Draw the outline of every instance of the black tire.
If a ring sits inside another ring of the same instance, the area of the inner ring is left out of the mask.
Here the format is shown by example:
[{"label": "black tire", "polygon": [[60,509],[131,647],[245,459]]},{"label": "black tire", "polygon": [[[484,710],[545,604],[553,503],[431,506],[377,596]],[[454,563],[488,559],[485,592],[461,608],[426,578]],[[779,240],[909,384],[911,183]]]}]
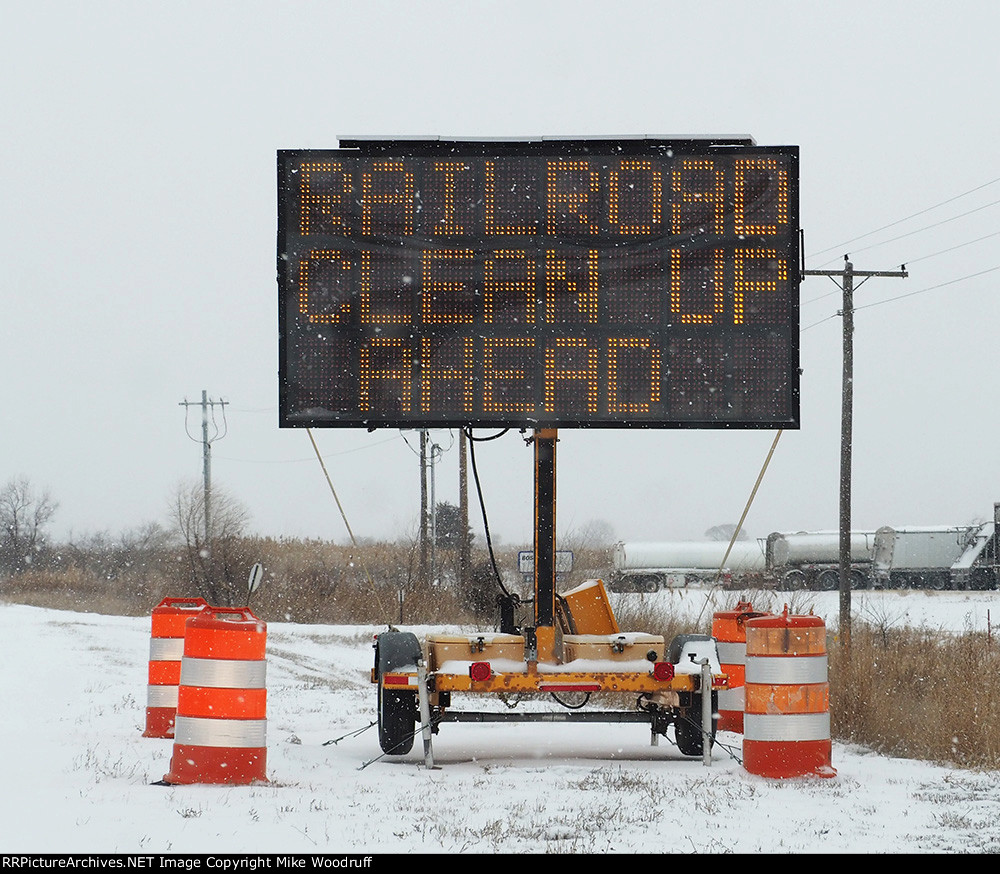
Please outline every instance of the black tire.
[{"label": "black tire", "polygon": [[856,569],[851,569],[850,576],[851,586],[852,590],[864,590],[869,588],[869,576],[863,571]]},{"label": "black tire", "polygon": [[378,681],[378,721],[379,743],[383,752],[390,755],[404,755],[412,749],[417,720],[416,695],[414,691],[383,688],[382,677],[385,673],[414,666],[422,657],[422,649],[415,635],[408,632],[390,631],[378,635],[375,664]]},{"label": "black tire", "polygon": [[816,579],[815,588],[820,591],[835,591],[839,589],[839,572],[827,569],[821,572]]},{"label": "black tire", "polygon": [[383,753],[390,755],[404,755],[412,749],[415,734],[416,718],[415,693],[385,689],[380,681],[378,687],[378,721],[379,743]]},{"label": "black tire", "polygon": [[[674,723],[675,737],[679,751],[685,756],[702,757],[704,750],[704,735],[702,730],[701,695],[696,695],[693,699],[693,704],[689,707],[681,709]],[[712,709],[713,715],[711,731],[710,748],[714,745],[717,727],[717,721],[715,717],[717,710],[718,693],[712,693]]]},{"label": "black tire", "polygon": [[637,578],[635,585],[637,593],[656,593],[659,589],[659,583],[658,578],[651,576]]},{"label": "black tire", "polygon": [[806,589],[806,576],[804,572],[798,569],[793,569],[788,571],[782,576],[779,587],[780,591],[797,591]]}]

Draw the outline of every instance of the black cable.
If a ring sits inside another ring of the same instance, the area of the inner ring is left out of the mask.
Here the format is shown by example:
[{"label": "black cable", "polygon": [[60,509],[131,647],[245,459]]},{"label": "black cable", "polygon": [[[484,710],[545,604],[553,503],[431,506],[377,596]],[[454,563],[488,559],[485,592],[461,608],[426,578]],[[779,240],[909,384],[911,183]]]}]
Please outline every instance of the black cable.
[{"label": "black cable", "polygon": [[496,439],[505,435],[510,429],[506,428],[496,434],[485,437],[474,437],[472,434],[472,428],[464,428],[467,438],[472,442],[487,442]]},{"label": "black cable", "polygon": [[[1000,270],[1000,264],[978,272],[943,282],[936,285],[881,300],[855,306],[854,312],[919,295],[950,286],[977,277]],[[800,334],[824,322],[842,315],[840,311],[800,329]]]},{"label": "black cable", "polygon": [[982,241],[1000,235],[1000,230],[981,237],[961,243],[943,250],[916,258],[910,259],[905,259],[903,263],[908,264],[912,264],[948,253],[956,250]]},{"label": "black cable", "polygon": [[887,303],[896,301],[942,288],[970,279],[1000,270],[1000,265],[998,265],[978,272],[954,279],[932,286],[922,289],[854,307],[855,312]]},{"label": "black cable", "polygon": [[495,557],[483,494],[478,472],[474,446],[475,442],[484,442],[488,440],[496,439],[506,433],[510,429],[505,429],[498,434],[485,438],[473,438],[471,427],[464,429],[469,442],[469,453],[474,480],[481,510],[488,552],[497,584],[507,598],[512,598],[511,594],[504,585]]},{"label": "black cable", "polygon": [[553,692],[549,692],[550,696],[558,703],[565,708],[573,710],[582,709],[589,702],[590,696],[589,692],[585,693],[585,696],[582,702],[578,704],[571,704],[559,698],[557,693]]}]

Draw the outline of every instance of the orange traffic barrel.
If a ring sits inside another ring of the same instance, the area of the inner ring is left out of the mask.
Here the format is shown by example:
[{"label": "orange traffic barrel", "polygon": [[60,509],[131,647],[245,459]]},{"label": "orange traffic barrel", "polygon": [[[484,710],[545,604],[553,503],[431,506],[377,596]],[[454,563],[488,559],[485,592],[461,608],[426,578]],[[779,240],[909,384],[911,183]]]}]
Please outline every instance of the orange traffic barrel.
[{"label": "orange traffic barrel", "polygon": [[749,773],[772,778],[784,778],[811,775],[831,778],[837,774],[831,764],[831,747],[828,670],[825,623],[817,616],[789,616],[787,604],[782,615],[753,618],[745,622],[746,638],[745,699],[743,755],[745,768]]},{"label": "orange traffic barrel", "polygon": [[149,661],[145,737],[173,738],[186,621],[209,606],[203,598],[176,598],[166,597],[151,611],[152,629]]},{"label": "orange traffic barrel", "polygon": [[740,601],[732,611],[718,611],[713,614],[712,635],[716,640],[722,672],[729,676],[728,689],[718,691],[718,729],[742,733],[744,722],[744,692],[746,649],[745,622],[750,619],[771,614],[754,611],[750,602]]},{"label": "orange traffic barrel", "polygon": [[180,678],[173,755],[165,782],[171,784],[210,783],[246,784],[266,780],[266,625],[247,608],[210,608],[187,621]]}]

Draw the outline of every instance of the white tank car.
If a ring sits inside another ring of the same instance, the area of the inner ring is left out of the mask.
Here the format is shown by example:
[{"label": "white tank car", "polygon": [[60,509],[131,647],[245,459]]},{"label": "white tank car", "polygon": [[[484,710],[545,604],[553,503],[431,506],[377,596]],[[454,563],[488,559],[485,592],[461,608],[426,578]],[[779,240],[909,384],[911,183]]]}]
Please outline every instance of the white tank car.
[{"label": "white tank car", "polygon": [[[791,590],[802,588],[832,590],[839,587],[839,563],[840,537],[838,531],[816,531],[812,532],[774,532],[766,539],[766,555],[768,572],[780,588]],[[852,588],[864,588],[869,585],[875,533],[871,531],[852,531],[850,537],[851,577]]]},{"label": "white tank car", "polygon": [[714,578],[721,568],[726,574],[741,575],[752,573],[763,573],[766,568],[763,545],[755,541],[736,541],[726,559],[729,543],[720,541],[632,542],[619,542],[614,547],[612,556],[614,572],[612,585],[619,590],[654,591],[664,586],[682,586],[694,581]]}]

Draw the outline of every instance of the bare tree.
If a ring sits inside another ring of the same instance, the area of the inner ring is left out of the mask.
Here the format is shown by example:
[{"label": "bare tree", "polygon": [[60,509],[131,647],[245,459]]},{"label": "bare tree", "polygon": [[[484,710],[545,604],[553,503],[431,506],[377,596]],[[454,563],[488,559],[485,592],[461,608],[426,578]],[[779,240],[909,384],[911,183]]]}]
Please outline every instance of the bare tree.
[{"label": "bare tree", "polygon": [[37,493],[26,476],[9,480],[0,491],[0,568],[11,575],[23,572],[34,560],[45,544],[45,528],[54,515],[58,505],[46,491]]},{"label": "bare tree", "polygon": [[[732,538],[737,529],[737,525],[729,523],[713,526],[705,532],[705,536],[708,540],[729,542]],[[745,529],[741,529],[736,540],[747,541],[749,537]]]},{"label": "bare tree", "polygon": [[205,505],[203,487],[199,484],[180,485],[172,497],[170,510],[172,527],[184,545],[190,581],[195,590],[215,606],[239,606],[245,603],[247,574],[254,560],[243,554],[244,537],[250,518],[249,510],[237,499],[216,487],[212,490],[209,538],[206,543],[204,515]]},{"label": "bare tree", "polygon": [[106,580],[114,580],[127,576],[133,577],[142,582],[148,580],[152,568],[175,544],[175,538],[157,522],[151,521],[136,528],[128,529],[115,536],[105,531],[73,536],[61,546],[59,551],[64,565],[86,570]]},{"label": "bare tree", "polygon": [[569,535],[574,538],[577,548],[583,550],[589,549],[596,550],[608,550],[615,541],[615,532],[613,526],[607,520],[598,518],[589,520]]}]

